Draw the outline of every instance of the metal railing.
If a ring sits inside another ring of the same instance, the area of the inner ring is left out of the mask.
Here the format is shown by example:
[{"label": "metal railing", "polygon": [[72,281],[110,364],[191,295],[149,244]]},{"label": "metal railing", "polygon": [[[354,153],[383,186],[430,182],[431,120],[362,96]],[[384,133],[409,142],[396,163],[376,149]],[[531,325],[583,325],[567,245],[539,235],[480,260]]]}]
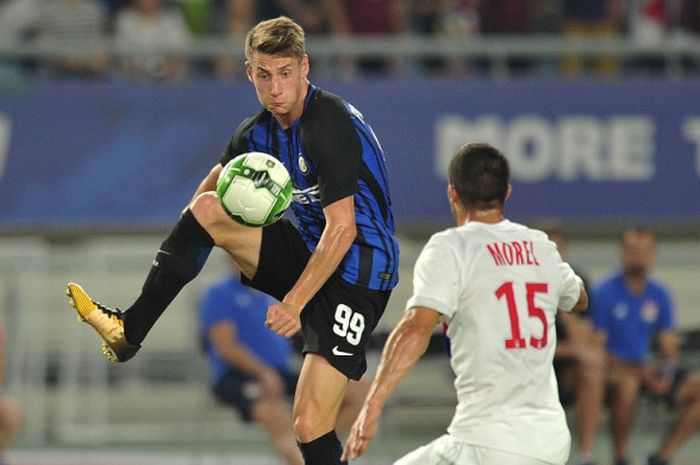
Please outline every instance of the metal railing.
[{"label": "metal railing", "polygon": [[[674,34],[656,42],[636,42],[626,37],[610,39],[596,38],[567,38],[555,35],[513,36],[483,36],[461,39],[437,38],[415,35],[376,37],[310,37],[307,42],[307,49],[313,60],[323,65],[321,69],[333,69],[333,64],[341,59],[369,58],[396,59],[409,63],[428,58],[448,59],[480,59],[489,64],[489,74],[496,76],[508,76],[513,72],[508,61],[515,59],[526,59],[536,61],[558,60],[572,56],[591,58],[610,57],[623,61],[648,58],[658,59],[663,63],[661,73],[669,77],[681,77],[688,73],[687,61],[693,63],[693,73],[700,67],[700,37],[686,34]],[[195,38],[187,46],[150,48],[137,50],[124,47],[116,40],[68,42],[36,40],[32,41],[0,43],[0,60],[35,59],[39,61],[67,55],[75,57],[101,55],[117,59],[157,54],[182,56],[193,59],[213,59],[225,56],[242,63],[245,59],[243,39],[212,37]]]}]

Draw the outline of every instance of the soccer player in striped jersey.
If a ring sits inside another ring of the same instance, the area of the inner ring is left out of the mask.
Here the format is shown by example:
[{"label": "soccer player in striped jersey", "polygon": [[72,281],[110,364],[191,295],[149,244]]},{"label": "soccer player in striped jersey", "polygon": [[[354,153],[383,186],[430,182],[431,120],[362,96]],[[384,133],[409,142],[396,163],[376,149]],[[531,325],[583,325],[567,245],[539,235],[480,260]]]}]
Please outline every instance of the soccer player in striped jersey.
[{"label": "soccer player in striped jersey", "polygon": [[486,143],[463,146],[449,164],[448,198],[457,226],[433,235],[421,253],[415,265],[413,296],[408,301],[404,317],[387,340],[376,376],[361,412],[352,429],[343,457],[353,459],[361,455],[376,432],[379,416],[390,395],[425,350],[436,325],[443,319],[449,323],[448,331],[458,404],[447,434],[403,457],[396,465],[478,464],[485,465],[564,465],[568,457],[571,439],[563,409],[559,401],[552,363],[556,344],[555,316],[558,310],[585,310],[588,299],[581,280],[561,258],[554,243],[542,232],[507,220],[504,216],[504,204],[511,191],[508,162],[498,150]]},{"label": "soccer player in striped jersey", "polygon": [[[309,66],[303,29],[289,18],[281,17],[257,23],[246,37],[247,75],[263,108],[240,125],[222,156],[202,183],[167,239],[162,244],[138,299],[125,313],[94,302],[75,282],[68,285],[69,297],[81,316],[103,337],[105,354],[114,361],[126,361],[136,353],[150,328],[183,286],[198,274],[214,244],[227,250],[241,271],[243,282],[280,300],[268,308],[266,325],[277,334],[289,337],[301,330],[304,341],[304,358],[293,409],[294,431],[307,465],[340,464],[341,447],[335,431],[337,412],[349,379],[359,379],[366,369],[365,345],[384,310],[391,291],[397,282],[398,254],[383,149],[361,113],[343,99],[308,83]],[[220,206],[214,190],[224,163],[239,154],[252,150],[268,152],[282,161],[290,173],[295,190],[293,208],[296,224],[284,219],[264,228],[248,228],[232,221]]]}]

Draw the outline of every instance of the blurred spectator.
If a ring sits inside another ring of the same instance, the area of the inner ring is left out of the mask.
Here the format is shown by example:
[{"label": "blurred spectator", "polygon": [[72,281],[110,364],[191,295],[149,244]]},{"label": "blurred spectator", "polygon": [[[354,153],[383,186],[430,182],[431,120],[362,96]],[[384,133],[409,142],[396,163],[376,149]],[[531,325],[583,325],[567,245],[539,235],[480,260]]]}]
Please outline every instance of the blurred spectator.
[{"label": "blurred spectator", "polygon": [[693,34],[700,34],[700,0],[681,0],[680,16],[679,25],[681,30]]},{"label": "blurred spectator", "polygon": [[[243,39],[255,22],[284,15],[292,18],[301,24],[307,35],[327,34],[331,30],[328,6],[336,0],[315,0],[226,0],[213,16],[215,20],[211,29],[214,33],[235,39]],[[215,72],[218,77],[228,79],[243,75],[243,63],[236,63],[231,57],[221,57],[215,61]],[[191,2],[200,2],[203,0],[187,0]]]},{"label": "blurred spectator", "polygon": [[219,10],[224,9],[219,6],[222,2],[211,0],[178,0],[177,4],[179,5],[181,11],[186,24],[191,35],[197,37],[207,35],[212,32],[212,24],[213,18],[219,14]]},{"label": "blurred spectator", "polygon": [[133,0],[132,6],[120,11],[117,17],[115,34],[120,51],[128,53],[123,56],[123,66],[127,76],[138,79],[177,80],[183,77],[187,70],[187,62],[178,51],[189,44],[191,36],[180,10],[165,8],[165,0]]},{"label": "blurred spectator", "polygon": [[[256,2],[253,0],[226,0],[222,8],[217,11],[215,15],[219,20],[215,22],[213,29],[217,34],[234,39],[243,40],[246,34],[252,27],[256,17]],[[216,76],[220,78],[229,79],[243,75],[244,65],[243,60],[239,63],[235,62],[230,56],[224,56],[215,60],[214,68]]]},{"label": "blurred spectator", "polygon": [[532,32],[532,27],[529,2],[526,0],[480,0],[479,8],[480,24],[480,29],[483,34],[528,34]]},{"label": "blurred spectator", "polygon": [[205,291],[199,306],[200,327],[209,364],[212,390],[217,399],[225,405],[236,409],[244,421],[256,423],[265,431],[277,452],[288,465],[302,465],[303,461],[293,437],[290,409],[286,399],[287,395],[293,394],[297,376],[292,366],[291,340],[277,335],[264,326],[268,306],[274,302],[273,298],[240,284],[239,275],[236,271],[225,279],[214,284]]},{"label": "blurred spectator", "polygon": [[0,14],[0,37],[3,41],[20,42],[35,38],[53,48],[70,49],[72,52],[58,53],[44,61],[47,70],[53,74],[72,76],[101,76],[108,70],[109,60],[105,54],[93,51],[89,48],[107,37],[107,11],[101,0],[10,0],[3,5]]},{"label": "blurred spectator", "polygon": [[[3,454],[14,439],[22,423],[22,411],[14,402],[3,395],[0,395],[0,464],[5,465]],[[4,334],[0,326],[0,386],[3,386],[5,381],[5,345]]]},{"label": "blurred spectator", "polygon": [[[682,37],[688,35],[697,37],[700,36],[700,0],[680,0],[681,3],[676,16],[678,19],[676,22],[678,35]],[[682,57],[683,65],[686,70],[692,73],[698,73],[700,70],[700,58],[696,55]]]},{"label": "blurred spectator", "polygon": [[215,27],[226,35],[237,38],[242,39],[255,23],[256,19],[256,15],[257,1],[253,0],[224,0],[223,11],[219,11],[220,17],[223,18],[223,24],[217,24]]},{"label": "blurred spectator", "polygon": [[[624,24],[625,14],[624,0],[563,0],[562,9],[562,32],[568,38],[618,38],[622,32]],[[615,58],[608,56],[601,56],[594,60],[597,72],[604,75],[612,75],[618,72],[618,63]],[[563,62],[563,72],[569,76],[579,74],[584,70],[584,59],[579,56],[572,55],[565,58]]]},{"label": "blurred spectator", "polygon": [[[669,408],[678,408],[678,414],[657,452],[648,458],[647,465],[668,465],[674,454],[700,426],[700,372],[690,372],[680,365],[679,341],[674,325],[674,312],[671,297],[666,287],[649,276],[657,255],[655,236],[651,230],[641,227],[625,229],[620,241],[622,269],[600,283],[595,290],[592,308],[596,335],[607,350],[611,391],[611,426],[616,465],[629,465],[628,441],[634,422],[639,396],[643,388],[653,398],[667,404]],[[652,343],[655,337],[661,361],[654,363],[651,358]]]},{"label": "blurred spectator", "polygon": [[[480,0],[479,8],[480,28],[482,35],[514,35],[531,34],[533,30],[531,15],[531,8],[528,0]],[[510,71],[514,73],[520,74],[531,71],[533,65],[530,59],[516,57],[507,59],[507,65]]]},{"label": "blurred spectator", "polygon": [[480,0],[438,0],[437,4],[439,8],[437,16],[436,32],[440,35],[458,39],[465,39],[475,36],[479,34],[479,11],[478,7]]},{"label": "blurred spectator", "polygon": [[[103,4],[98,0],[45,0],[40,10],[38,31],[40,40],[53,44],[57,43],[78,48],[82,45],[89,44],[106,38],[107,14]],[[49,60],[49,65],[54,72],[65,75],[101,75],[107,70],[109,63],[108,58],[103,54],[96,54],[89,53],[85,55],[62,55]]]},{"label": "blurred spectator", "polygon": [[667,13],[665,0],[629,0],[629,11],[630,35],[631,39],[638,43],[656,45],[660,43],[664,38],[667,31]]},{"label": "blurred spectator", "polygon": [[560,25],[560,0],[538,0],[530,2],[530,13],[533,33],[538,34],[552,34],[559,33]]},{"label": "blurred spectator", "polygon": [[[352,35],[364,37],[371,36],[383,36],[405,34],[408,30],[409,10],[406,2],[399,0],[323,0],[331,20],[331,32],[340,37]],[[360,57],[356,62],[348,61],[340,65],[344,68],[341,72],[348,77],[358,73],[364,75],[389,75],[399,73],[402,65],[401,60],[386,60],[382,58],[368,57]]]},{"label": "blurred spectator", "polygon": [[[291,410],[286,398],[294,395],[299,372],[293,363],[294,354],[292,340],[276,334],[265,326],[268,306],[275,302],[273,298],[240,283],[240,274],[231,260],[232,273],[224,279],[213,284],[205,291],[199,305],[199,319],[206,353],[209,363],[212,390],[217,399],[227,406],[236,409],[244,421],[255,423],[263,429],[277,452],[288,465],[303,465],[302,457],[293,435]],[[366,381],[350,381],[339,411],[337,429],[342,435],[347,434],[361,406],[369,387]]]},{"label": "blurred spectator", "polygon": [[[6,0],[0,3],[0,43],[7,45],[22,43],[29,38],[31,33],[30,26],[36,24],[36,9],[38,5],[38,1],[25,0]],[[0,62],[0,78],[19,78],[26,69],[35,68],[37,63],[33,60],[25,59],[15,59],[3,58]]]},{"label": "blurred spectator", "polygon": [[[595,341],[592,324],[589,312],[573,314],[558,311],[556,319],[557,341],[554,362],[554,367],[557,378],[561,403],[566,407],[574,404],[575,414],[575,438],[578,444],[577,454],[570,463],[574,465],[595,465],[594,451],[603,404],[604,390],[605,354]],[[551,227],[544,229],[550,239],[555,243],[563,260],[568,262],[568,243],[563,230]],[[575,269],[576,274],[583,278],[585,277]],[[588,290],[587,282],[584,278],[584,287]]]},{"label": "blurred spectator", "polygon": [[[637,44],[653,47],[659,47],[667,36],[669,31],[669,12],[667,8],[667,0],[629,0],[629,7],[628,11],[630,39]],[[664,57],[657,53],[650,53],[643,56],[633,58],[629,63],[633,72],[646,74],[651,73],[657,74],[664,71],[665,65]]]},{"label": "blurred spectator", "polygon": [[[441,38],[446,38],[457,41],[463,42],[479,34],[479,17],[478,6],[479,0],[415,0],[411,12],[411,30],[416,33]],[[440,57],[430,57],[421,61],[423,71],[432,74],[439,73],[447,75],[462,75],[468,71],[468,61],[464,58],[458,58],[447,60]]]},{"label": "blurred spectator", "polygon": [[23,42],[30,34],[31,27],[35,28],[38,21],[38,9],[41,4],[41,0],[6,0],[0,3],[0,41],[5,44]]},{"label": "blurred spectator", "polygon": [[299,23],[304,29],[307,35],[314,35],[328,33],[330,28],[328,13],[327,9],[329,1],[334,3],[339,0],[257,0],[258,6],[258,19],[261,20],[272,18],[282,15],[290,17]]}]

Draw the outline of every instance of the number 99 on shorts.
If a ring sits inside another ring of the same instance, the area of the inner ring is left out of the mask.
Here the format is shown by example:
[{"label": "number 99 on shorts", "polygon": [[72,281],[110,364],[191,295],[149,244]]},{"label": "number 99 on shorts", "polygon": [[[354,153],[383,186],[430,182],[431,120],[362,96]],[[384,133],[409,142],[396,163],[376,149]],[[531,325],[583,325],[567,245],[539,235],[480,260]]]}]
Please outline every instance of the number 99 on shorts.
[{"label": "number 99 on shorts", "polygon": [[346,339],[349,344],[356,346],[359,344],[365,327],[365,320],[362,314],[354,311],[348,306],[344,304],[339,304],[336,308],[334,318],[335,322],[333,326],[333,332],[337,335]]}]

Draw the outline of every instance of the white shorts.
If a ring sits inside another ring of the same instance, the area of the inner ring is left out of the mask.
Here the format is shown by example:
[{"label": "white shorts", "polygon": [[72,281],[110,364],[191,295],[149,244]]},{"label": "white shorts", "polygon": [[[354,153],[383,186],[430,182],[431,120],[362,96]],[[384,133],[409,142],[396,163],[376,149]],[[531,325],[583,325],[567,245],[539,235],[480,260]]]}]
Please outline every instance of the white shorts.
[{"label": "white shorts", "polygon": [[459,441],[446,434],[406,455],[394,463],[394,465],[554,465],[537,459],[493,449],[470,445]]}]

